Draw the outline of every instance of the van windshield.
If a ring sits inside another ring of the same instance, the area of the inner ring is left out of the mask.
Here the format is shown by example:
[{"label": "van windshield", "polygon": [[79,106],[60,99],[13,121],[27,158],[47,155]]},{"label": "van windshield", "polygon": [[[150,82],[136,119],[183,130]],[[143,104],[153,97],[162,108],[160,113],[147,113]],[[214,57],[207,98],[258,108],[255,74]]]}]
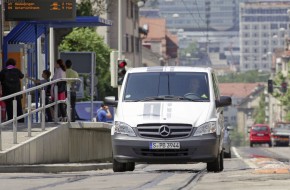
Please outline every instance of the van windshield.
[{"label": "van windshield", "polygon": [[205,102],[209,101],[209,86],[208,77],[207,73],[197,72],[148,72],[144,73],[130,73],[128,76],[125,90],[124,99],[126,101],[151,101],[158,100],[187,101],[196,101]]}]

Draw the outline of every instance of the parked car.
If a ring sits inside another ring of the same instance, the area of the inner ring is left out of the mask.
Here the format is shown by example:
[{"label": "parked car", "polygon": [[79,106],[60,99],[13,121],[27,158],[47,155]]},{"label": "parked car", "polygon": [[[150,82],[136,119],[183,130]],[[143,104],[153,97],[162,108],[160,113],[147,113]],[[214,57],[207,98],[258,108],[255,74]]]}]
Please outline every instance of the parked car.
[{"label": "parked car", "polygon": [[[76,102],[76,108],[75,106],[76,112],[76,120],[81,121],[91,121],[91,102],[89,101],[85,101],[81,102]],[[97,112],[97,111],[100,107],[103,102],[101,101],[93,101],[93,118],[96,118]],[[110,111],[112,115],[112,118],[110,119],[108,119],[108,123],[112,123],[114,119],[114,107],[110,106],[109,107]]]},{"label": "parked car", "polygon": [[271,137],[271,133],[269,125],[265,124],[256,124],[252,126],[250,130],[250,145],[252,148],[254,144],[268,144],[270,148],[272,146]]},{"label": "parked car", "polygon": [[224,158],[231,158],[231,145],[230,130],[232,129],[231,126],[227,126],[224,133],[223,148],[224,154]]},{"label": "parked car", "polygon": [[273,127],[271,131],[272,131],[272,142],[273,146],[289,146],[290,127],[290,123],[280,122],[276,122],[274,128]]}]

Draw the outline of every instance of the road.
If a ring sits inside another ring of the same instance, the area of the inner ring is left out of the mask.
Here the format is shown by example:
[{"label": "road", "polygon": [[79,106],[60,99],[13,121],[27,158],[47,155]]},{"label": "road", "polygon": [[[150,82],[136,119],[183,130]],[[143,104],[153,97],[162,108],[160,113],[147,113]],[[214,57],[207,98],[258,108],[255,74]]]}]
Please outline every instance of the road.
[{"label": "road", "polygon": [[242,189],[261,190],[279,190],[290,189],[290,175],[289,171],[290,167],[289,161],[290,157],[290,147],[277,147],[273,148],[265,147],[239,147],[237,148],[233,147],[233,158],[229,159],[225,159],[225,168],[223,172],[217,173],[206,172],[206,164],[202,163],[171,165],[154,165],[138,164],[134,172],[114,173],[111,169],[105,170],[68,173],[46,174],[16,173],[0,174],[1,189],[16,190],[45,190],[49,189],[74,190],[86,189],[131,190],[137,189],[162,190],[195,189],[196,190],[216,190],[221,189],[238,190]]}]

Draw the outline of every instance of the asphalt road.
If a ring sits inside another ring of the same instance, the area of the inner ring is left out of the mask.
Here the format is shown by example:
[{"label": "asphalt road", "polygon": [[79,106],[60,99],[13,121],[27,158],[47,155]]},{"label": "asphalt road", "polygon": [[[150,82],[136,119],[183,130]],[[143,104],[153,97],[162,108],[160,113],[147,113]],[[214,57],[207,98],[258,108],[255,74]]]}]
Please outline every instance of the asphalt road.
[{"label": "asphalt road", "polygon": [[1,185],[0,189],[19,190],[43,190],[50,189],[73,190],[102,189],[115,190],[113,189],[128,190],[138,189],[163,190],[191,189],[200,190],[226,190],[238,190],[242,189],[251,190],[279,190],[290,189],[289,161],[290,157],[290,147],[279,148],[257,147],[252,148],[248,147],[240,147],[238,148],[233,148],[233,158],[229,159],[225,159],[225,168],[223,172],[218,173],[206,172],[206,164],[202,163],[173,165],[154,165],[138,164],[134,172],[117,173],[113,173],[112,169],[94,170],[82,172],[43,173],[0,173],[0,181]]}]

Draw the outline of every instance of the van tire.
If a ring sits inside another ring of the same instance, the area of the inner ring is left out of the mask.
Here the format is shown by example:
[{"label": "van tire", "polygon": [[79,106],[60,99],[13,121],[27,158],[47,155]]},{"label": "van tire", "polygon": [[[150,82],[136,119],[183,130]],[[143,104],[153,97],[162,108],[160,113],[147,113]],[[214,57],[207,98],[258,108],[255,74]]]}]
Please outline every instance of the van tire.
[{"label": "van tire", "polygon": [[126,171],[134,171],[135,167],[135,162],[130,162],[126,163]]},{"label": "van tire", "polygon": [[217,157],[217,158],[214,159],[214,161],[210,162],[207,163],[207,170],[210,172],[219,172],[223,171],[224,164],[223,163],[223,151],[221,151]]},{"label": "van tire", "polygon": [[223,171],[224,167],[224,155],[223,150],[220,154],[220,170],[217,172],[219,172]]},{"label": "van tire", "polygon": [[126,164],[124,163],[118,162],[118,161],[114,159],[113,162],[113,171],[116,172],[125,172],[126,170]]},{"label": "van tire", "polygon": [[231,158],[231,151],[230,149],[229,153],[225,152],[224,153],[224,158]]}]

